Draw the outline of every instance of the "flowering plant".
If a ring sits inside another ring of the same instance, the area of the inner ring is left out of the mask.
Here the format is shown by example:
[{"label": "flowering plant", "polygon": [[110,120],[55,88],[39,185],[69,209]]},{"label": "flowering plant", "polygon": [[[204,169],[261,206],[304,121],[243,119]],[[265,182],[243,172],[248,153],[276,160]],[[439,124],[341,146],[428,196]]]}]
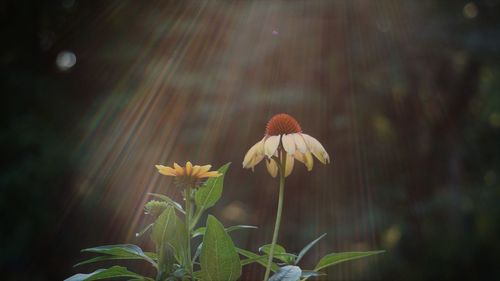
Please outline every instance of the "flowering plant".
[{"label": "flowering plant", "polygon": [[[125,278],[129,280],[169,281],[180,280],[205,280],[209,281],[236,280],[241,276],[242,266],[257,263],[265,267],[264,281],[289,281],[306,280],[312,277],[323,275],[322,270],[339,263],[384,252],[381,251],[330,253],[321,258],[314,268],[309,270],[301,268],[299,264],[304,256],[326,233],[312,241],[296,254],[287,252],[284,247],[277,243],[283,205],[285,178],[292,172],[295,159],[305,164],[309,172],[313,167],[313,154],[323,165],[330,162],[329,155],[319,141],[308,135],[303,133],[297,121],[288,114],[277,114],[268,122],[264,138],[249,149],[244,158],[243,167],[252,169],[265,158],[267,169],[272,177],[280,176],[278,202],[275,226],[271,243],[263,245],[256,253],[235,246],[229,234],[235,230],[257,227],[246,225],[237,225],[226,228],[213,215],[208,215],[205,226],[197,227],[201,216],[220,199],[223,189],[224,176],[230,164],[225,164],[216,171],[210,171],[211,165],[193,165],[188,161],[184,167],[174,163],[173,167],[157,165],[158,172],[164,175],[175,177],[175,183],[183,192],[184,206],[161,194],[150,194],[157,199],[145,203],[145,213],[153,217],[154,221],[137,235],[144,235],[148,232],[155,245],[155,252],[145,252],[138,246],[130,244],[109,245],[85,249],[81,251],[99,254],[97,257],[81,262],[75,266],[108,260],[142,260],[150,264],[156,271],[156,276],[150,277],[141,275],[121,266],[99,269],[91,273],[73,275],[65,281],[101,280],[113,278]],[[191,246],[201,235],[203,241],[198,241],[196,247]],[[275,273],[270,277],[271,272]]]}]

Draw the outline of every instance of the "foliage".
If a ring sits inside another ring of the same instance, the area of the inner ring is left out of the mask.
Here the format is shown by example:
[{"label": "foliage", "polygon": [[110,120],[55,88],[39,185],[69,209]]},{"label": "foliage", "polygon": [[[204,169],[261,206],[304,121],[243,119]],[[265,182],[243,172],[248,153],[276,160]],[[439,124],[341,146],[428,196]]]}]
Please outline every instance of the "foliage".
[{"label": "foliage", "polygon": [[[212,215],[208,215],[206,225],[196,228],[199,218],[209,208],[215,205],[222,196],[224,176],[229,167],[229,163],[218,169],[222,176],[215,178],[211,178],[198,188],[184,190],[186,204],[185,208],[167,196],[159,194],[149,194],[162,201],[152,200],[145,204],[146,213],[154,217],[155,221],[137,235],[143,235],[148,232],[155,245],[155,252],[144,252],[138,245],[128,244],[109,245],[83,249],[82,252],[98,253],[98,256],[81,262],[75,266],[110,260],[138,260],[148,262],[157,272],[155,277],[144,276],[138,273],[133,272],[122,266],[113,266],[109,268],[102,268],[87,274],[78,273],[70,277],[64,281],[86,281],[116,278],[128,278],[132,280],[152,281],[197,280],[215,281],[224,280],[230,281],[238,279],[241,275],[243,266],[256,263],[265,267],[270,250],[270,244],[266,244],[259,248],[260,254],[236,247],[229,234],[236,230],[257,228],[249,225],[238,225],[225,228],[223,224]],[[328,267],[346,261],[380,253],[383,251],[342,253],[332,253],[322,258],[313,270],[302,269],[298,264],[306,253],[321,239],[327,234],[323,234],[308,244],[297,254],[288,253],[283,246],[275,245],[274,256],[277,262],[272,262],[271,271],[276,273],[268,280],[275,281],[295,281],[301,278],[306,279],[325,274],[318,271]],[[203,239],[197,248],[192,258],[191,240],[202,235]],[[194,202],[196,207],[193,213],[190,202]]]}]

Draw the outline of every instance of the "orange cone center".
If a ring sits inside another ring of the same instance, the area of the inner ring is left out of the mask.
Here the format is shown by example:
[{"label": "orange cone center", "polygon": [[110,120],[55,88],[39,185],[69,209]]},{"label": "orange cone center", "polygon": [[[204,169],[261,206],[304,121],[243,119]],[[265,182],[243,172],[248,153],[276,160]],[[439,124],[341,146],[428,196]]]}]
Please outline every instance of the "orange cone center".
[{"label": "orange cone center", "polygon": [[301,128],[298,122],[291,116],[287,114],[281,113],[283,114],[278,114],[272,117],[267,124],[266,129],[266,135],[279,135],[297,133],[301,133]]}]

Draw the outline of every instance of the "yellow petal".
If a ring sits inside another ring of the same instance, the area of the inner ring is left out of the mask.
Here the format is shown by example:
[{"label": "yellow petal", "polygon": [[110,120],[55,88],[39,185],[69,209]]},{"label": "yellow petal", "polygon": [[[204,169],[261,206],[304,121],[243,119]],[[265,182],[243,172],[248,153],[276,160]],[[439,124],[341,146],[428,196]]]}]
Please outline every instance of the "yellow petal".
[{"label": "yellow petal", "polygon": [[253,158],[253,159],[249,166],[250,167],[252,168],[252,172],[253,171],[255,166],[263,160],[265,156],[262,154],[263,155],[259,155]]},{"label": "yellow petal", "polygon": [[161,165],[156,165],[156,167],[158,170],[158,172],[164,175],[171,176],[176,176],[176,173],[174,169],[173,168]]},{"label": "yellow petal", "polygon": [[279,145],[280,141],[280,135],[276,136],[271,136],[266,139],[264,145],[265,154],[269,157],[272,157],[275,153]]},{"label": "yellow petal", "polygon": [[174,161],[174,168],[176,172],[177,176],[181,176],[184,175],[184,168],[180,166],[176,163]]},{"label": "yellow petal", "polygon": [[305,163],[305,158],[304,154],[298,151],[296,151],[294,155],[294,158],[299,161],[303,163]]},{"label": "yellow petal", "polygon": [[243,161],[243,167],[246,168],[250,168],[254,167],[252,165],[254,158],[260,155],[263,155],[263,151],[264,139],[263,139],[257,143],[250,148],[246,154]]},{"label": "yellow petal", "polygon": [[269,173],[272,177],[276,177],[278,172],[278,168],[276,162],[274,160],[270,159],[271,160],[266,160],[266,166]]},{"label": "yellow petal", "polygon": [[186,165],[185,169],[186,173],[185,175],[189,176],[192,175],[192,167],[193,169],[192,163],[188,161],[186,164]]},{"label": "yellow petal", "polygon": [[294,155],[294,158],[301,162],[307,167],[308,171],[312,170],[313,164],[313,159],[311,153],[302,153],[297,151]]},{"label": "yellow petal", "polygon": [[317,140],[313,137],[306,134],[302,134],[308,148],[314,155],[318,160],[324,164],[329,163],[330,161],[328,153],[326,151],[319,141]]},{"label": "yellow petal", "polygon": [[210,177],[218,177],[222,175],[222,174],[216,171],[209,171],[211,172],[206,172],[198,176],[201,178]]},{"label": "yellow petal", "polygon": [[311,171],[313,167],[313,161],[312,154],[309,152],[308,152],[304,154],[304,159],[305,159],[304,163],[307,168],[308,171]]},{"label": "yellow petal", "polygon": [[206,172],[209,171],[212,166],[210,165],[203,165],[205,166],[201,166],[200,169],[199,173],[201,174]]},{"label": "yellow petal", "polygon": [[307,152],[307,147],[304,140],[300,134],[296,133],[297,134],[292,134],[293,137],[297,148],[300,152],[304,153]]},{"label": "yellow petal", "polygon": [[282,136],[282,142],[284,150],[288,153],[293,155],[295,151],[296,147],[295,143],[294,138],[293,136],[289,134],[289,135],[286,134]]},{"label": "yellow petal", "polygon": [[199,173],[201,168],[199,165],[194,165],[192,169],[192,173],[191,175],[192,177],[196,177]]},{"label": "yellow petal", "polygon": [[292,155],[288,154],[286,156],[285,173],[285,177],[288,177],[291,173],[293,169],[294,163],[294,157]]}]

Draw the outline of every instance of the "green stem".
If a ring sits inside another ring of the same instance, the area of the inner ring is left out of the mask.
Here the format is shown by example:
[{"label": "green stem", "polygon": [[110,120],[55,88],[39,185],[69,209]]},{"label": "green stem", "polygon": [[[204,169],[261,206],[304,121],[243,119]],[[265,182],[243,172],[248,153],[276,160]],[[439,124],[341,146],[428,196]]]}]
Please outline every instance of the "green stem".
[{"label": "green stem", "polygon": [[198,222],[198,221],[203,213],[203,210],[199,209],[201,210],[196,210],[195,215],[193,219],[191,221],[190,229],[192,230],[196,225]]},{"label": "green stem", "polygon": [[193,270],[191,259],[191,225],[190,227],[191,215],[192,212],[191,207],[191,188],[189,185],[185,191],[186,192],[185,197],[185,205],[186,211],[185,218],[186,222],[185,223],[188,237],[187,242],[187,260],[186,258],[188,268],[188,272],[191,274]]},{"label": "green stem", "polygon": [[285,174],[284,176],[285,171],[286,161],[286,153],[281,152],[280,158],[279,162],[275,160],[279,168],[280,179],[279,188],[279,192],[278,205],[275,225],[273,235],[270,251],[265,274],[264,281],[268,281],[273,261],[275,246],[277,241],[280,225],[283,207],[284,188],[285,178]]}]

